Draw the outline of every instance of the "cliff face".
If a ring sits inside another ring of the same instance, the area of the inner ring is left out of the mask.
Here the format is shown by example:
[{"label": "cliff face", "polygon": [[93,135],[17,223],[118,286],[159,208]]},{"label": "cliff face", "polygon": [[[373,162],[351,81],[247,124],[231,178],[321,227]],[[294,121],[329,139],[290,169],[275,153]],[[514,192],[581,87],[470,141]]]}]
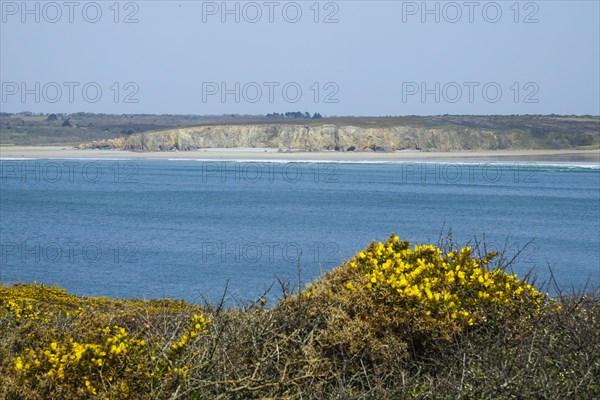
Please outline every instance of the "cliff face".
[{"label": "cliff face", "polygon": [[312,126],[285,124],[256,124],[254,125],[216,125],[182,128],[136,134],[128,137],[100,141],[80,145],[79,148],[101,148],[143,151],[191,150],[206,148],[234,148],[238,147],[291,149],[309,151],[333,150],[344,151],[391,151],[409,149],[437,151],[519,149],[548,148],[552,147],[525,132],[516,130],[505,130],[501,131],[462,127],[450,128],[430,128],[403,126],[366,128],[353,126],[320,125]]}]

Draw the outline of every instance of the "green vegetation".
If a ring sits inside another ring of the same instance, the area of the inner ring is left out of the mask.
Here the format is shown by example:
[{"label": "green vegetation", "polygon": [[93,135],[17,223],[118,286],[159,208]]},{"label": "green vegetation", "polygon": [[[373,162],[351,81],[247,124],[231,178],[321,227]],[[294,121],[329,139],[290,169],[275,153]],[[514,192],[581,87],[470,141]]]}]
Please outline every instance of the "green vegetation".
[{"label": "green vegetation", "polygon": [[84,112],[68,114],[33,114],[28,112],[16,114],[0,113],[0,144],[5,145],[76,145],[82,142],[121,137],[150,130],[189,126],[218,121],[215,117],[207,116],[182,116],[141,114],[137,115],[119,115],[84,113]]},{"label": "green vegetation", "polygon": [[345,263],[294,294],[282,284],[283,297],[270,308],[264,300],[233,308],[208,304],[201,306],[174,300],[131,300],[77,297],[57,287],[19,284],[0,288],[0,397],[9,399],[164,398],[200,399],[225,398],[478,398],[592,399],[600,397],[600,298],[595,294],[564,296],[552,299],[503,269],[503,258],[493,253],[478,252],[468,247],[413,245],[393,235],[384,243],[373,243]]}]

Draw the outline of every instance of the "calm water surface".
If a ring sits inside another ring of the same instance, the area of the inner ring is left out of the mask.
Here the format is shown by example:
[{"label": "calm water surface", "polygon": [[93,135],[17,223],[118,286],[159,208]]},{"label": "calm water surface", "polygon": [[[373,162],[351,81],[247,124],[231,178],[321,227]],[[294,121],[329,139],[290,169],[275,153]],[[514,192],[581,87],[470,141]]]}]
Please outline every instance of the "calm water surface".
[{"label": "calm water surface", "polygon": [[243,300],[257,297],[279,277],[296,280],[298,263],[305,282],[347,259],[372,240],[385,240],[391,232],[418,242],[437,242],[442,228],[451,228],[454,239],[461,243],[484,237],[491,248],[505,247],[511,256],[527,243],[531,244],[515,259],[514,268],[519,275],[533,269],[541,281],[548,281],[550,266],[560,287],[566,290],[600,284],[600,170],[597,163],[450,163],[345,163],[205,162],[190,160],[125,161],[121,160],[2,160],[1,166],[0,223],[0,281],[56,283],[77,294],[125,297],[176,297],[198,301],[200,293],[215,300],[225,288]]}]

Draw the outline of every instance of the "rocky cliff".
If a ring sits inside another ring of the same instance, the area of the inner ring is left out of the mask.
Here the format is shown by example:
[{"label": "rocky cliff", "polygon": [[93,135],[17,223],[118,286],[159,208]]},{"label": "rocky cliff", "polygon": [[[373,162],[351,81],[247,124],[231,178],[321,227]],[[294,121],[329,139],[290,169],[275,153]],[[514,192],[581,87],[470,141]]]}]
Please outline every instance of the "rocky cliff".
[{"label": "rocky cliff", "polygon": [[415,126],[367,127],[351,126],[341,126],[333,124],[312,125],[290,124],[251,124],[247,125],[209,125],[140,133],[125,137],[82,144],[79,148],[94,148],[117,149],[136,151],[147,151],[190,150],[206,148],[273,148],[309,151],[335,150],[340,151],[392,151],[410,149],[430,151],[487,150],[513,149],[573,148],[577,146],[597,145],[597,134],[593,132],[578,132],[576,142],[567,136],[552,137],[552,132],[542,135],[533,135],[530,131],[521,129],[506,129],[500,130],[461,126],[432,128]]}]

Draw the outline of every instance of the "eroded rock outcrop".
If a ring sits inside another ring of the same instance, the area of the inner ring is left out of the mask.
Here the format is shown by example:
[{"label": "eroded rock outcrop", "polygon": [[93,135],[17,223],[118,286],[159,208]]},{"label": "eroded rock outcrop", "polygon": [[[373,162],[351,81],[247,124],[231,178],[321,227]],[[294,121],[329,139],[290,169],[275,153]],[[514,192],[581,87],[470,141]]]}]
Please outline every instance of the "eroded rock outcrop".
[{"label": "eroded rock outcrop", "polygon": [[94,142],[80,145],[82,149],[94,148],[117,149],[136,151],[148,151],[191,150],[207,148],[273,148],[312,151],[336,150],[341,151],[392,151],[410,149],[429,151],[486,150],[544,148],[530,136],[518,131],[498,131],[473,128],[430,128],[403,126],[366,128],[354,126],[338,126],[331,124],[312,126],[296,124],[255,124],[251,125],[210,125],[141,133],[127,137]]}]

